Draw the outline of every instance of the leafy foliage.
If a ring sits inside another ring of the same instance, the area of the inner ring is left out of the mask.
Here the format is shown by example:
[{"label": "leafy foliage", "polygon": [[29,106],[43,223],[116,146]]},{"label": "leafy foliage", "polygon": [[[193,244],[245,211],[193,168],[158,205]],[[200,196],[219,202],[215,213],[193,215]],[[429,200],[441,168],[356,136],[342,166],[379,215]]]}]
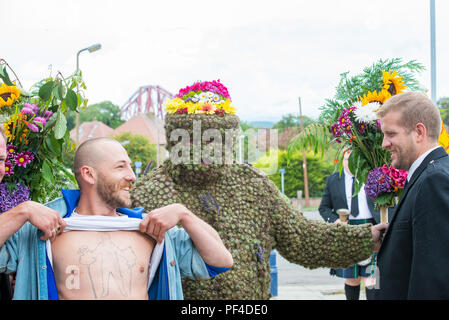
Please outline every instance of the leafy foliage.
[{"label": "leafy foliage", "polygon": [[[262,170],[271,166],[275,166],[274,161],[277,161],[277,165],[278,169],[283,168],[285,169],[284,180],[284,192],[289,197],[296,197],[299,190],[304,190],[304,180],[303,159],[302,152],[298,152],[289,153],[285,150],[271,150],[270,156],[261,158],[258,162],[254,164],[257,167]],[[311,152],[307,152],[306,155],[309,193],[311,197],[321,197],[326,183],[327,176],[332,173],[334,169],[334,165],[327,160],[316,156]],[[281,175],[279,171],[269,176],[269,177],[281,191]]]},{"label": "leafy foliage", "polygon": [[9,188],[16,188],[17,182],[30,188],[30,199],[44,203],[53,199],[59,195],[55,194],[61,187],[76,184],[73,174],[65,168],[63,161],[64,153],[75,147],[70,140],[66,117],[68,110],[76,112],[81,105],[87,102],[82,91],[75,92],[75,87],[86,87],[79,74],[74,74],[66,79],[59,71],[54,77],[50,76],[33,85],[28,93],[19,85],[15,84],[21,80],[11,81],[6,68],[7,66],[15,74],[6,62],[1,58],[0,77],[6,85],[10,85],[19,89],[21,93],[19,98],[10,106],[2,108],[0,111],[8,140],[8,173],[2,180],[7,183]]},{"label": "leafy foliage", "polygon": [[150,144],[150,142],[148,138],[142,135],[130,133],[131,132],[124,132],[124,133],[116,135],[112,137],[118,141],[121,142],[129,141],[130,142],[123,145],[129,156],[134,166],[134,161],[140,161],[142,164],[143,169],[151,160],[156,161],[156,147],[154,144]]}]

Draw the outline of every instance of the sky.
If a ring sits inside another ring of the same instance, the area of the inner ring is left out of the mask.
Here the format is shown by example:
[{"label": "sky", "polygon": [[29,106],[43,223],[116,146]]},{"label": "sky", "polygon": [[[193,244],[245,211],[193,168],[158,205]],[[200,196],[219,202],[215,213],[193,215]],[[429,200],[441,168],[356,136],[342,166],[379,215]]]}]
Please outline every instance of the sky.
[{"label": "sky", "polygon": [[[430,0],[333,0],[278,0],[274,1],[256,0],[199,1],[195,0],[128,1],[68,0],[11,1],[1,0],[2,16],[0,23],[3,36],[0,45],[0,57],[6,60],[15,71],[26,90],[39,80],[58,71],[67,77],[76,70],[76,52],[98,42],[103,49],[92,53],[82,52],[79,62],[87,88],[86,95],[91,104],[108,100],[121,107],[140,86],[158,85],[174,94],[198,80],[207,81],[219,79],[228,89],[240,120],[277,121],[285,114],[299,114],[298,96],[301,100],[302,114],[316,119],[326,98],[333,98],[341,73],[349,71],[353,76],[380,59],[401,58],[405,61],[415,59],[427,68],[418,77],[423,87],[430,89]],[[449,96],[449,43],[444,40],[449,38],[449,1],[436,0],[437,98]]]}]

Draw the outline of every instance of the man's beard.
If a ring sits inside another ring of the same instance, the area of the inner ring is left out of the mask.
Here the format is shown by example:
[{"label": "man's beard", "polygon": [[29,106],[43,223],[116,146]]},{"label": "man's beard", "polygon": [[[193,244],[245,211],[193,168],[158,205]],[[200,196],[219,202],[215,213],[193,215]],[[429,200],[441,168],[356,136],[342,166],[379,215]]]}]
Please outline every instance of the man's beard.
[{"label": "man's beard", "polygon": [[400,150],[396,150],[396,158],[393,162],[392,164],[394,168],[407,171],[411,168],[410,167],[416,158],[415,156],[416,152],[416,147],[410,145],[406,148],[401,148]]},{"label": "man's beard", "polygon": [[131,206],[131,201],[129,197],[125,198],[119,195],[120,190],[127,187],[131,190],[132,186],[131,182],[122,181],[118,183],[109,182],[107,178],[100,173],[99,176],[97,190],[99,196],[106,204],[112,208],[122,208]]}]

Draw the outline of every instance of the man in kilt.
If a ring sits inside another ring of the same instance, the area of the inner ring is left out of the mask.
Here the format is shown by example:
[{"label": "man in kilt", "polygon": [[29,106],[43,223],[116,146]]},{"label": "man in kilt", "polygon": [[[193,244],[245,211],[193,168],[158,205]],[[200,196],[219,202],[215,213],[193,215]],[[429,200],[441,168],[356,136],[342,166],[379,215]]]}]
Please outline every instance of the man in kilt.
[{"label": "man in kilt", "polygon": [[[351,225],[358,225],[367,223],[376,224],[380,223],[380,215],[379,211],[374,210],[374,203],[370,198],[366,197],[363,186],[357,196],[352,197],[354,190],[353,176],[348,167],[348,160],[351,150],[346,150],[345,153],[343,163],[344,170],[340,173],[336,172],[328,176],[319,209],[320,214],[326,222],[334,223],[348,223]],[[345,279],[345,293],[347,300],[358,300],[360,295],[360,284],[363,280],[365,287],[367,300],[374,300],[374,289],[375,281],[374,274],[377,253],[375,252],[372,257],[359,263],[343,269],[331,269],[330,274]],[[339,209],[349,209],[350,213],[348,222],[340,222],[339,215],[335,212]],[[393,210],[389,210],[390,218]]]}]

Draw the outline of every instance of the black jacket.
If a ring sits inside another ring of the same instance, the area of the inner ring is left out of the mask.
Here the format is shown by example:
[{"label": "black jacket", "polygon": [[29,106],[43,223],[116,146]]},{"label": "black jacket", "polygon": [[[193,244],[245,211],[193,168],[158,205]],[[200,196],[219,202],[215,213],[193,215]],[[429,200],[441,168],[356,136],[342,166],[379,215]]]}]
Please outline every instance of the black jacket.
[{"label": "black jacket", "polygon": [[[322,198],[319,208],[319,212],[323,219],[327,222],[334,222],[338,219],[338,215],[335,211],[342,208],[348,208],[347,200],[346,195],[345,180],[344,169],[340,177],[338,172],[332,174],[328,176]],[[376,222],[376,224],[380,223],[380,214],[378,210],[374,210],[374,203],[371,199],[367,197],[367,203],[373,217]],[[394,210],[389,209],[389,221],[391,218]]]},{"label": "black jacket", "polygon": [[438,148],[430,153],[416,170],[407,184],[397,205],[395,214],[389,226],[378,254],[379,282],[376,297],[380,299],[449,299],[449,157],[443,148]]}]

